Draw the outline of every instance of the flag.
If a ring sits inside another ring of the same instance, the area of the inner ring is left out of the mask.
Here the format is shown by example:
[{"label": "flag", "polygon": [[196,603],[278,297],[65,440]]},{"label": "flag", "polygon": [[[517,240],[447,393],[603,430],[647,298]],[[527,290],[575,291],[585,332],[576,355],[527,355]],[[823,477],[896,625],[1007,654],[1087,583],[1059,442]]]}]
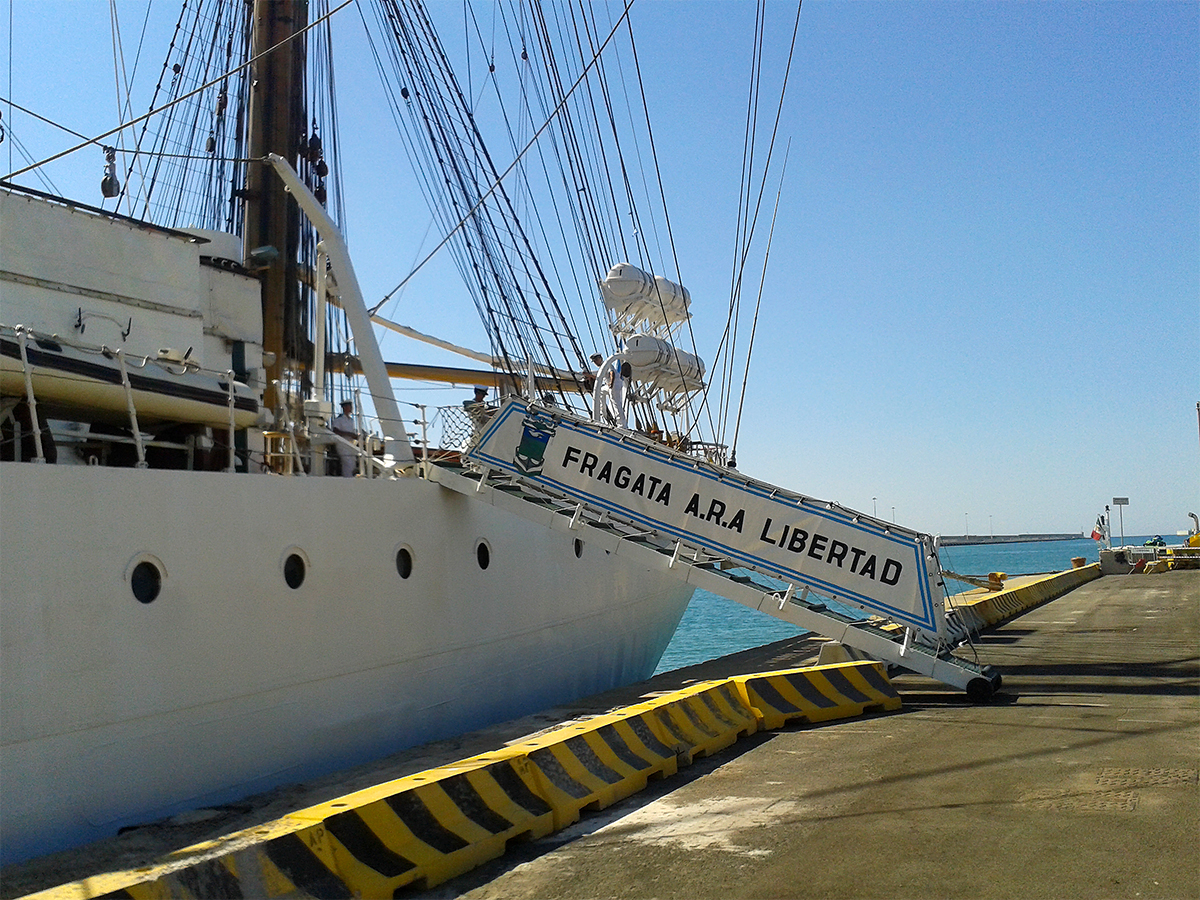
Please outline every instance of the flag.
[{"label": "flag", "polygon": [[1095,541],[1103,541],[1105,538],[1105,527],[1103,515],[1099,515],[1096,523],[1091,534],[1091,539]]}]

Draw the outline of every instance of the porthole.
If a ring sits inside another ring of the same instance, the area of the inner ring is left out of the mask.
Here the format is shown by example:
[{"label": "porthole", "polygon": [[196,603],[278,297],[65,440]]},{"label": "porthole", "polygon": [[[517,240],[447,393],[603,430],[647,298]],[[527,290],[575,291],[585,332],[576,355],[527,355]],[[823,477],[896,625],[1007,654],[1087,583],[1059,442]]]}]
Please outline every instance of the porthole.
[{"label": "porthole", "polygon": [[134,566],[129,578],[131,589],[134,596],[140,603],[148,604],[157,599],[161,591],[162,583],[162,571],[152,562],[143,559]]},{"label": "porthole", "polygon": [[307,571],[311,563],[304,551],[297,547],[293,546],[284,550],[280,563],[282,575],[287,586],[294,590],[299,589],[306,580]]},{"label": "porthole", "polygon": [[574,541],[574,555],[578,558],[582,558],[583,548],[583,543],[581,539],[576,538]]},{"label": "porthole", "polygon": [[284,577],[288,586],[293,589],[297,589],[303,584],[306,573],[306,567],[303,558],[294,553],[288,555],[284,563]]},{"label": "porthole", "polygon": [[485,570],[490,566],[490,549],[486,541],[480,540],[476,546],[476,557],[480,569]]},{"label": "porthole", "polygon": [[161,595],[162,588],[167,577],[166,567],[158,557],[148,553],[140,553],[130,559],[126,566],[124,577],[135,599],[141,604],[151,604]]},{"label": "porthole", "polygon": [[401,547],[397,549],[395,559],[396,569],[399,575],[403,579],[407,579],[411,576],[413,568],[413,559],[411,550],[406,547]]},{"label": "porthole", "polygon": [[308,576],[308,569],[312,569],[312,561],[299,546],[284,547],[280,559],[280,573],[288,587],[298,591]]}]

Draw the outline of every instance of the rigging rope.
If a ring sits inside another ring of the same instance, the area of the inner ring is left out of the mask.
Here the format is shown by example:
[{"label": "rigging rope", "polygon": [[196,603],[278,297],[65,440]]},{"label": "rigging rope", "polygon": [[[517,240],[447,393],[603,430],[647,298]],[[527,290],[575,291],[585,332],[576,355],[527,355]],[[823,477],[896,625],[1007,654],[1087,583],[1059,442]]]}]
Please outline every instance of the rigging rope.
[{"label": "rigging rope", "polygon": [[[642,106],[656,178],[659,188],[674,268],[677,280],[682,281],[678,257],[666,201],[659,162],[640,65],[635,42],[630,27],[630,44],[642,101]],[[685,420],[681,433],[690,434],[697,425],[701,414],[706,409],[703,400],[689,420]],[[690,318],[685,321],[693,354],[699,357],[693,326]],[[709,433],[716,435],[710,408],[708,411]],[[678,417],[675,416],[677,429],[679,429]],[[680,361],[676,358],[677,365],[682,369]]]},{"label": "rigging rope", "polygon": [[154,108],[141,116],[120,124],[112,129],[35,163],[5,175],[3,180],[9,180],[50,163],[93,144],[98,144],[105,139],[125,130],[179,104],[213,86],[232,75],[249,67],[263,57],[301,36],[356,0],[344,0],[337,7],[274,46],[266,49],[252,58],[158,108]]},{"label": "rigging rope", "polygon": [[[50,125],[76,137],[88,140],[88,143],[100,143],[86,138],[86,136],[18,104],[8,98],[0,97],[0,103],[7,105],[46,124]],[[9,180],[7,175],[4,180]]]},{"label": "rigging rope", "polygon": [[[474,299],[493,345],[492,354],[502,359],[510,372],[522,371],[517,364],[555,364],[546,339],[556,345],[557,356],[571,368],[584,366],[586,357],[539,262],[503,181],[524,159],[541,134],[559,119],[580,84],[599,63],[600,55],[629,13],[629,4],[625,4],[620,18],[573,83],[505,171],[498,174],[480,140],[472,112],[463,108],[462,95],[440,51],[431,59],[426,49],[438,47],[430,24],[423,32],[424,42],[414,43],[400,16],[397,0],[392,1],[386,23],[408,50],[401,62],[413,69],[407,73],[415,88],[403,99],[423,103],[419,111],[422,131],[440,150],[437,161],[449,170],[435,192],[428,192],[435,210],[440,206],[434,199],[444,187],[450,191],[450,207],[456,212],[468,206],[436,248],[380,302],[401,288],[444,246],[461,231],[459,265],[469,283],[475,283]],[[435,73],[460,106],[456,113],[436,105],[441,93],[431,93],[430,77]],[[529,288],[523,289],[512,281],[511,272],[520,272]],[[415,133],[409,133],[410,154],[419,154]],[[423,61],[427,68],[418,72],[416,61]],[[528,60],[528,48],[524,43],[522,52]],[[506,258],[508,262],[501,268],[498,260]],[[514,342],[511,350],[506,335]],[[514,352],[520,347],[523,358]]]},{"label": "rigging rope", "polygon": [[[394,297],[448,242],[487,330],[492,352],[514,376],[535,364],[577,370],[588,366],[578,335],[586,331],[593,346],[612,343],[606,329],[613,317],[600,303],[595,284],[617,260],[633,261],[654,276],[663,252],[656,213],[659,200],[676,280],[682,282],[630,15],[632,0],[622,3],[617,20],[601,25],[602,7],[581,1],[547,10],[539,3],[498,2],[493,12],[490,47],[473,9],[463,27],[469,55],[473,29],[489,71],[479,84],[498,90],[495,41],[498,27],[510,36],[513,75],[520,85],[518,111],[499,108],[515,152],[512,163],[500,174],[479,137],[470,74],[463,95],[425,12],[406,0],[386,0],[377,11],[380,28],[392,40],[369,43],[378,68],[402,73],[400,90],[389,89],[392,114],[407,135],[405,145],[445,236],[376,307]],[[126,203],[134,203],[129,173],[143,162],[143,143],[155,143],[154,166],[142,179],[141,207],[179,216],[191,205],[208,227],[240,233],[240,205],[232,198],[248,162],[237,121],[244,115],[250,61],[234,66],[234,58],[250,47],[243,0],[199,0],[189,26],[182,15],[148,113],[52,158],[56,158],[141,123],[126,180]],[[717,357],[725,376],[716,409],[723,424],[730,413],[742,276],[765,186],[764,170],[756,204],[751,203],[764,13],[760,7],[756,28],[755,74],[749,108],[730,324]],[[317,48],[303,92],[312,91],[312,141],[326,140],[336,185],[342,162],[336,148],[336,107],[322,100],[334,87],[332,59],[314,39]],[[649,151],[644,163],[621,56],[603,53],[623,27],[627,32]],[[686,408],[684,430],[690,432],[705,412],[714,435],[713,411],[706,393],[700,405]],[[312,0],[317,18],[288,41],[324,23],[350,0],[325,13],[326,0]],[[646,398],[630,398],[635,422],[653,422],[656,414]],[[296,162],[306,183],[322,178],[315,157]],[[119,82],[126,70],[113,8],[115,65]],[[343,221],[342,194],[335,189],[328,200],[336,221]],[[313,265],[315,237],[301,240],[301,260]],[[551,205],[538,214],[539,192],[552,184]],[[652,161],[659,196],[650,202],[647,175]],[[565,287],[573,283],[582,303],[562,303]],[[554,244],[578,246],[579,252],[544,254]],[[693,351],[699,357],[691,321],[685,322]],[[208,153],[191,152],[208,134]],[[617,108],[622,98],[629,113],[627,123]],[[176,165],[201,160],[205,166]]]},{"label": "rigging rope", "polygon": [[736,451],[749,376],[750,365],[758,321],[766,274],[784,179],[786,173],[787,161],[790,154],[790,139],[789,141],[781,168],[780,179],[765,252],[747,352],[733,436],[730,446],[729,467],[736,467]]},{"label": "rigging rope", "polygon": [[[798,0],[786,66],[780,89],[774,122],[761,175],[757,177],[758,187],[753,213],[749,213],[749,194],[753,187],[753,171],[750,163],[753,153],[753,129],[748,126],[744,160],[743,196],[741,202],[746,215],[739,211],[739,239],[736,243],[733,281],[731,285],[730,312],[715,358],[720,359],[729,376],[718,399],[722,438],[727,425],[729,409],[727,392],[732,390],[733,345],[736,340],[736,334],[742,277],[747,263],[771,165],[797,39],[802,0]],[[756,118],[756,97],[758,88],[754,82],[761,62],[761,52],[756,49],[752,69],[751,97],[747,105],[747,119]],[[762,35],[760,20],[756,20],[756,40],[760,40]],[[703,403],[708,404],[707,391]],[[760,0],[760,12],[765,4]]]},{"label": "rigging rope", "polygon": [[720,441],[724,442],[733,387],[733,374],[736,361],[738,329],[741,316],[741,286],[746,254],[748,253],[751,231],[749,201],[754,173],[754,155],[756,147],[758,106],[761,90],[762,68],[764,52],[765,0],[759,0],[756,9],[755,36],[743,139],[743,154],[734,251],[731,269],[730,304],[727,326],[729,337],[728,351],[723,358],[723,378],[719,401]]},{"label": "rigging rope", "polygon": [[[757,196],[753,213],[746,236],[738,273],[738,294],[740,298],[742,272],[746,264],[762,204],[775,146],[794,55],[802,5],[802,0],[798,0],[787,61],[780,89],[772,131],[768,144],[766,158],[759,183]],[[764,258],[764,271],[767,262]],[[744,384],[742,396],[744,400]]]},{"label": "rigging rope", "polygon": [[[34,162],[33,157],[11,127],[5,132],[2,124],[0,124],[0,140],[6,137],[11,140],[10,151],[15,148],[21,157],[28,162]],[[35,174],[49,193],[56,195],[60,193],[58,189],[43,171],[37,168]]]}]

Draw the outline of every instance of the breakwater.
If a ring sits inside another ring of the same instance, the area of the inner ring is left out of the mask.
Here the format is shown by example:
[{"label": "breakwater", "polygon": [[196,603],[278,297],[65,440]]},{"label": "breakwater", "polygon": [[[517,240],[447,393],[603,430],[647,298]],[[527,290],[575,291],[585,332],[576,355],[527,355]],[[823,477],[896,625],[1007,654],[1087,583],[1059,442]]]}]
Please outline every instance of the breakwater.
[{"label": "breakwater", "polygon": [[978,535],[939,535],[939,543],[943,546],[951,546],[1034,542],[1078,540],[1087,536],[1081,533],[1053,533],[1049,534]]}]

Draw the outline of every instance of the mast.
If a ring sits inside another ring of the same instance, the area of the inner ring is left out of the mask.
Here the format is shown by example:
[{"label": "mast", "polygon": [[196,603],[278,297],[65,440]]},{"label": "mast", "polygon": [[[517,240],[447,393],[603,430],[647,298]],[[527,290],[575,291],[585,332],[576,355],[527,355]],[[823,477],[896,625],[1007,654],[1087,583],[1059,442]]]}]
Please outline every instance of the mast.
[{"label": "mast", "polygon": [[[251,268],[259,266],[270,253],[259,249],[273,247],[278,254],[268,261],[262,284],[263,349],[275,357],[265,366],[267,382],[263,405],[274,411],[280,404],[273,382],[282,379],[301,339],[296,256],[299,240],[299,209],[266,164],[251,162],[247,172],[244,253]],[[293,163],[298,157],[299,141],[304,132],[303,90],[305,39],[299,36],[256,62],[252,70],[248,122],[250,159],[259,161],[272,152]],[[308,0],[253,0],[251,57],[287,40],[307,23]]]}]

